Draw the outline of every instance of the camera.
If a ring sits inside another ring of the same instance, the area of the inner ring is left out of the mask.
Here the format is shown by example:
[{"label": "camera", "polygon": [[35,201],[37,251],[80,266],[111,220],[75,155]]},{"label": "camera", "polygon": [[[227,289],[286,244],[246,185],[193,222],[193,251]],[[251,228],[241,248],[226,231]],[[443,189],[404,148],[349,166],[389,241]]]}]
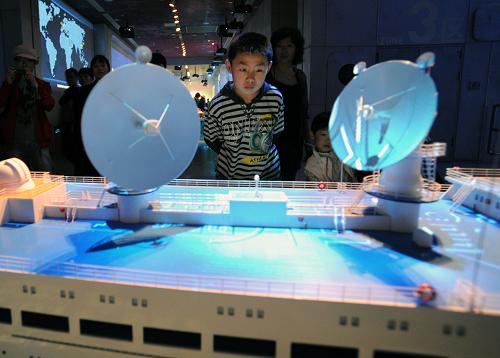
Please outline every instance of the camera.
[{"label": "camera", "polygon": [[26,74],[26,71],[23,69],[16,69],[15,71],[15,75],[16,79],[24,78]]},{"label": "camera", "polygon": [[127,38],[134,38],[135,34],[135,28],[134,26],[126,25],[127,26],[122,26],[119,28],[119,32],[122,37]]},{"label": "camera", "polygon": [[14,71],[15,79],[17,81],[21,80],[20,79],[25,77],[26,73],[25,67],[23,62],[17,61],[15,62],[9,66],[10,69]]}]

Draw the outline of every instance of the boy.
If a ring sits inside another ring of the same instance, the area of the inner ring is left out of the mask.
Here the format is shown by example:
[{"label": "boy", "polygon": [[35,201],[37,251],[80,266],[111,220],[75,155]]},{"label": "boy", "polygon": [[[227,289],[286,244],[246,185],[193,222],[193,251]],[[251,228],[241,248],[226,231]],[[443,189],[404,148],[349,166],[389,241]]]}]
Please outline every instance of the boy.
[{"label": "boy", "polygon": [[208,108],[208,115],[204,127],[204,138],[208,146],[218,154],[216,170],[216,178],[221,179],[251,180],[258,174],[262,180],[280,180],[280,162],[275,143],[278,134],[284,130],[284,109],[282,95],[276,88],[266,83],[265,79],[272,63],[272,50],[265,36],[257,33],[245,33],[240,36],[230,45],[226,62],[226,68],[232,75],[233,81],[226,84],[222,89],[212,100]]},{"label": "boy", "polygon": [[328,125],[330,116],[330,112],[324,112],[317,115],[313,120],[311,126],[315,141],[315,147],[312,154],[307,161],[304,169],[304,173],[307,179],[311,181],[344,182],[357,182],[356,177],[353,170],[346,165],[343,165],[339,158],[335,154],[332,150],[328,129]]}]

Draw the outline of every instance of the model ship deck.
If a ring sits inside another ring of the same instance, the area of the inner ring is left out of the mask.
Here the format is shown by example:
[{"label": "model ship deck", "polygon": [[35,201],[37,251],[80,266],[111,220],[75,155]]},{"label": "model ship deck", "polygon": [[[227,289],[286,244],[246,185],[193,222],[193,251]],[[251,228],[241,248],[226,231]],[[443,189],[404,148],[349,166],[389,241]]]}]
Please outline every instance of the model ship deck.
[{"label": "model ship deck", "polygon": [[[342,230],[345,226],[338,222],[334,224],[335,229],[240,227],[221,225],[125,224],[110,220],[74,220],[67,212],[68,208],[51,203],[52,210],[57,210],[62,218],[45,219],[35,224],[7,222],[0,231],[0,267],[4,269],[39,274],[140,285],[164,286],[183,289],[269,296],[410,306],[420,304],[414,292],[420,284],[427,283],[436,288],[438,294],[434,304],[440,308],[467,310],[472,306],[479,310],[500,314],[500,251],[497,241],[500,236],[500,225],[497,221],[463,208],[450,211],[451,202],[442,200],[421,206],[420,226],[435,233],[437,241],[431,249],[418,248],[411,240],[411,235],[371,230]],[[357,216],[349,210],[355,197],[365,212],[372,198],[354,189],[335,190],[283,189],[289,198],[288,212],[302,215],[313,212],[321,217],[330,213],[329,222],[345,220],[346,215],[330,215],[335,210],[341,212],[343,202],[349,216]],[[165,186],[155,193],[152,202],[160,204],[150,210],[172,210],[172,205],[200,212],[213,210],[224,212],[227,208],[223,198],[230,188],[190,188],[183,201],[179,199],[179,186]],[[82,208],[83,203],[95,208],[99,199],[98,184],[65,184],[74,207]],[[113,210],[112,198],[100,199],[102,206]]]}]

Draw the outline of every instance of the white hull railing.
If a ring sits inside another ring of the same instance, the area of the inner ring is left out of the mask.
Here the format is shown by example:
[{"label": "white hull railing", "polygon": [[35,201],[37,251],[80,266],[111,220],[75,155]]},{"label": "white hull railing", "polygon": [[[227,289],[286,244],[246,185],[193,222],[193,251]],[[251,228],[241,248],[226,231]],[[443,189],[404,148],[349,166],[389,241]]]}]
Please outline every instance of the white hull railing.
[{"label": "white hull railing", "polygon": [[[420,191],[422,198],[433,200],[437,200],[448,190],[450,186],[442,184],[422,178]],[[392,192],[390,187],[388,188],[380,184],[380,173],[376,173],[365,177],[362,184],[364,190],[368,192],[373,191],[386,195],[390,196],[394,196],[394,193]],[[405,196],[399,195],[400,199],[405,199]]]},{"label": "white hull railing", "polygon": [[[293,299],[302,299],[397,306],[407,306],[414,307],[418,302],[416,294],[416,287],[381,285],[310,283],[208,275],[178,274],[143,270],[61,262],[46,262],[38,260],[0,255],[0,271],[31,274],[35,272],[40,275],[57,276],[68,278],[137,286],[146,286],[162,288],[220,293],[224,293]],[[476,301],[482,305],[471,307],[468,300],[458,301],[454,292],[459,288],[457,284],[457,289],[450,293],[449,298],[443,298],[435,305],[445,309],[500,315],[500,294],[495,293],[491,294],[477,290]],[[40,267],[44,267],[43,272],[38,272]]]},{"label": "white hull railing", "polygon": [[500,196],[500,169],[469,168],[448,168],[446,171],[446,179],[453,182],[454,181],[461,183],[464,185],[470,184],[474,180],[474,187],[485,191],[494,193]]},{"label": "white hull railing", "polygon": [[327,283],[317,283],[313,284],[303,283],[218,276],[177,274],[149,271],[107,267],[92,265],[65,263],[50,263],[22,258],[0,256],[0,266],[5,271],[25,273],[35,273],[39,267],[44,267],[42,274],[52,276],[62,276],[68,278],[134,285],[141,285],[175,289],[272,297],[365,303],[374,304],[383,304],[401,306],[414,305],[416,300],[415,289],[410,287],[365,285],[339,285]]},{"label": "white hull railing", "polygon": [[[320,182],[296,181],[269,181],[261,180],[259,183],[259,188],[278,189],[308,189],[337,190],[341,189],[348,190],[361,190],[361,184],[359,183],[322,182],[320,187]],[[229,180],[185,179],[174,179],[167,185],[172,186],[218,187],[227,188],[255,188],[255,180]]]}]

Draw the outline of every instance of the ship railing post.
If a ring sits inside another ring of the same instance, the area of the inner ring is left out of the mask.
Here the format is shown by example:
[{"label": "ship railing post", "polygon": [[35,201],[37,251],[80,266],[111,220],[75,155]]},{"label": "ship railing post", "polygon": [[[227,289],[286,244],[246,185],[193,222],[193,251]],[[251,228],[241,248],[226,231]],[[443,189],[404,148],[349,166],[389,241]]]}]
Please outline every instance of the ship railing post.
[{"label": "ship railing post", "polygon": [[486,306],[486,302],[487,296],[486,294],[482,294],[480,297],[480,301],[477,308],[477,313],[481,313],[485,310]]}]

